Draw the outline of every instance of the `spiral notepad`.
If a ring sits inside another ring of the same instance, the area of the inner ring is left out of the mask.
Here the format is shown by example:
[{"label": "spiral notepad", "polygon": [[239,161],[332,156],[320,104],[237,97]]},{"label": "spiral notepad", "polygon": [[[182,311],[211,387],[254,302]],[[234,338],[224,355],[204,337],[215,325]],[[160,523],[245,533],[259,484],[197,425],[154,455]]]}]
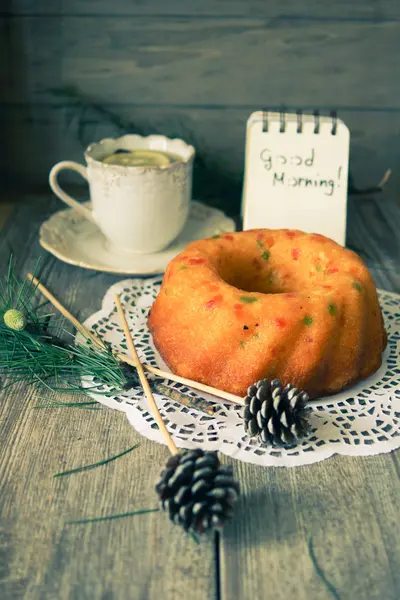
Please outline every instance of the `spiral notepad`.
[{"label": "spiral notepad", "polygon": [[247,122],[245,172],[242,212],[244,229],[264,227],[269,228],[290,228],[323,234],[344,245],[346,232],[347,181],[348,177],[349,145],[350,134],[347,127],[334,113],[330,117],[320,116],[318,112],[311,114],[260,111],[252,114]]}]

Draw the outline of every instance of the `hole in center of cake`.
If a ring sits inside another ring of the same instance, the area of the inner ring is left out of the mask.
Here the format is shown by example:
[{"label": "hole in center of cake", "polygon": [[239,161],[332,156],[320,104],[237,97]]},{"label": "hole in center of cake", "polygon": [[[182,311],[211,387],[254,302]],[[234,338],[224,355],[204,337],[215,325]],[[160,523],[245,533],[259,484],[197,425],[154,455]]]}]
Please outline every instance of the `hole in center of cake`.
[{"label": "hole in center of cake", "polygon": [[[267,264],[263,264],[260,259],[242,259],[239,262],[235,256],[235,262],[228,260],[220,267],[219,274],[224,281],[234,287],[246,292],[255,292],[267,294],[276,294],[296,292],[297,290],[294,279],[290,274]],[[267,263],[267,259],[263,261]]]}]

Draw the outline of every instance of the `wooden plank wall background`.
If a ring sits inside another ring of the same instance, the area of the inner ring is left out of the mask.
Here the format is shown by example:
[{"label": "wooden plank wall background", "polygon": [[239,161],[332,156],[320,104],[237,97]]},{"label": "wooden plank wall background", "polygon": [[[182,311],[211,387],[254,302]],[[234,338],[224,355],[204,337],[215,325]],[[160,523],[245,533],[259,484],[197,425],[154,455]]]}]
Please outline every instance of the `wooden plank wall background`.
[{"label": "wooden plank wall background", "polygon": [[[400,0],[287,0],[168,0],[2,0],[0,16],[1,96],[0,100],[1,162],[8,184],[28,188],[46,187],[48,170],[59,159],[83,160],[82,149],[85,144],[108,135],[115,135],[127,124],[147,132],[158,131],[190,138],[220,174],[240,186],[243,168],[245,122],[251,111],[265,107],[310,110],[317,108],[324,114],[336,109],[351,131],[351,170],[357,185],[363,187],[377,183],[388,167],[394,171],[386,194],[400,198]],[[82,107],[73,94],[81,96],[101,105],[112,117]],[[223,199],[229,212],[237,211],[239,199],[235,197]]]}]

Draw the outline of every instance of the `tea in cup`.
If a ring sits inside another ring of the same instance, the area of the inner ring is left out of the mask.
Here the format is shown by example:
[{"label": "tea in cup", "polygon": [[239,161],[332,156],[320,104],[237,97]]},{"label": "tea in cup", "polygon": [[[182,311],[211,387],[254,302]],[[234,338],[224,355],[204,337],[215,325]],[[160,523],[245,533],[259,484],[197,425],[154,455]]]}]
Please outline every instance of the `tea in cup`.
[{"label": "tea in cup", "polygon": [[[64,202],[97,225],[114,249],[135,253],[153,253],[164,249],[180,234],[184,227],[189,213],[191,195],[193,162],[195,151],[193,147],[178,139],[171,139],[157,135],[145,137],[133,134],[114,139],[108,138],[90,145],[85,152],[87,166],[71,161],[63,161],[54,165],[49,174],[49,183],[54,193]],[[87,208],[62,190],[57,180],[58,174],[63,169],[75,170],[89,182],[92,209]]]}]

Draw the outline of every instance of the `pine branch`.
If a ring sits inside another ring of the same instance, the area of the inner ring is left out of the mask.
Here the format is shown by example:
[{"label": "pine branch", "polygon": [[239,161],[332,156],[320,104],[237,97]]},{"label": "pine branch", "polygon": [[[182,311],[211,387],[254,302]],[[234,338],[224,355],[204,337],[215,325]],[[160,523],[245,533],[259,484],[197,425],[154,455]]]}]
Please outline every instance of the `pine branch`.
[{"label": "pine branch", "polygon": [[[6,379],[4,389],[23,380],[29,385],[33,385],[55,391],[93,391],[97,393],[109,395],[113,392],[129,389],[137,383],[134,374],[121,364],[110,351],[95,347],[88,339],[84,345],[75,346],[65,342],[60,336],[61,331],[52,332],[59,319],[53,319],[53,313],[40,314],[34,303],[34,294],[38,286],[26,279],[19,281],[15,274],[14,264],[12,256],[9,261],[7,275],[0,282],[0,376]],[[89,387],[82,385],[82,378],[91,378],[94,384]]]}]

